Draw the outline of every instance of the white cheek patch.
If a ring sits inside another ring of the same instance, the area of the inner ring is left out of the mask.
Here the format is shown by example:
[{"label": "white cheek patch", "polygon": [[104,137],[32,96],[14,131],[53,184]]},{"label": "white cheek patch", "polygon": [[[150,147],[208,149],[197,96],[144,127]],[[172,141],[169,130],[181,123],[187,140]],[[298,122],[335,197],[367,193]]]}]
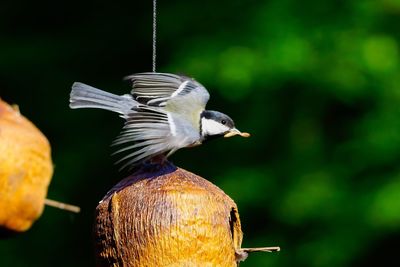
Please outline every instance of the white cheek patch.
[{"label": "white cheek patch", "polygon": [[223,134],[228,131],[231,129],[225,125],[223,125],[220,123],[214,120],[203,118],[202,119],[202,134],[203,136],[208,135],[218,135]]}]

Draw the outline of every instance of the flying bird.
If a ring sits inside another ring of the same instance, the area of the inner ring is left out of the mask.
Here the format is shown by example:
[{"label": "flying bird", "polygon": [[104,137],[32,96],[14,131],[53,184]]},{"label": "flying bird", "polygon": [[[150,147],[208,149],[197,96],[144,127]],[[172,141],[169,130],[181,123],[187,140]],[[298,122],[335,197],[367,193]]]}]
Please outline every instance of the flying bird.
[{"label": "flying bird", "polygon": [[235,127],[234,122],[229,116],[217,111],[205,110],[206,105],[210,97],[209,93],[203,85],[191,78],[175,74],[150,72],[134,74],[126,77],[132,84],[131,94],[116,95],[79,82],[74,82],[70,96],[70,108],[74,109],[81,108],[98,108],[116,112],[126,121],[122,132],[113,144],[124,146],[115,153],[127,152],[118,162],[124,162],[123,168],[136,165],[142,162],[161,155],[165,159],[180,148],[198,146],[208,139],[221,136],[228,137],[239,135],[243,137],[250,137],[248,133],[241,132]]}]

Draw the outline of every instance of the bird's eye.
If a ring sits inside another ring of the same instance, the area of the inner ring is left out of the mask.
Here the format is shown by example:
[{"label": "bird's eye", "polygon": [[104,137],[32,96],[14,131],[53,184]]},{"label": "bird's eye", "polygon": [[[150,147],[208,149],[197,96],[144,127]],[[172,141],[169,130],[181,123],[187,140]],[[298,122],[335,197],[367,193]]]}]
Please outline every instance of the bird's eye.
[{"label": "bird's eye", "polygon": [[221,124],[225,125],[227,123],[225,122],[227,121],[223,120],[222,119]]}]

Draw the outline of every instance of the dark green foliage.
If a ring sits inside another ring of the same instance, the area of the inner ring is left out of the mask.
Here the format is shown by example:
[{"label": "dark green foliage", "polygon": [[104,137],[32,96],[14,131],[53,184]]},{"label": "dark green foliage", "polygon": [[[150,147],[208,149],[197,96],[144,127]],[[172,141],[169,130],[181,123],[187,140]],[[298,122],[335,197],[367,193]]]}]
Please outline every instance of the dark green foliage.
[{"label": "dark green foliage", "polygon": [[[171,159],[177,165],[209,179],[227,192],[238,204],[245,234],[243,247],[280,245],[283,251],[278,254],[254,254],[240,266],[309,266],[313,267],[348,266],[390,266],[390,262],[398,262],[396,251],[400,238],[400,61],[399,47],[400,2],[396,0],[374,1],[296,1],[292,0],[234,1],[163,1],[159,3],[158,71],[182,73],[194,77],[209,89],[211,96],[208,108],[222,111],[234,119],[237,127],[252,134],[250,139],[236,138],[211,142],[201,147],[179,151]],[[47,208],[41,218],[28,233],[0,242],[0,266],[94,266],[91,244],[91,225],[95,206],[109,188],[126,175],[117,172],[109,145],[122,126],[122,120],[113,114],[98,110],[68,110],[68,95],[73,81],[79,81],[120,94],[129,92],[129,85],[120,81],[124,75],[151,70],[151,1],[94,1],[29,2],[9,1],[0,4],[0,96],[9,102],[19,104],[22,112],[42,129],[52,142],[55,174],[49,193],[50,198],[81,205],[82,213],[76,216]]]}]

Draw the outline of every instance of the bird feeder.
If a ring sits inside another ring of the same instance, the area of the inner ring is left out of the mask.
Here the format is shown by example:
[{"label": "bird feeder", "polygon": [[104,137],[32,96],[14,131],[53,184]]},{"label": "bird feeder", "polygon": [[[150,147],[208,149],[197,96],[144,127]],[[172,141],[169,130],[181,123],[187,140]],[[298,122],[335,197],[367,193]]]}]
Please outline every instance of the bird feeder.
[{"label": "bird feeder", "polygon": [[237,207],[233,200],[220,189],[205,179],[185,170],[176,167],[169,162],[162,165],[151,165],[143,166],[140,170],[123,180],[110,190],[97,207],[96,212],[94,230],[97,266],[101,267],[116,266],[136,267],[154,266],[238,266],[238,262],[246,258],[248,250],[241,248],[243,234]]},{"label": "bird feeder", "polygon": [[51,159],[49,142],[46,138],[30,121],[20,114],[18,108],[12,107],[0,99],[0,228],[7,231],[20,232],[26,231],[41,214],[43,210],[48,187],[53,173],[53,167]]}]

